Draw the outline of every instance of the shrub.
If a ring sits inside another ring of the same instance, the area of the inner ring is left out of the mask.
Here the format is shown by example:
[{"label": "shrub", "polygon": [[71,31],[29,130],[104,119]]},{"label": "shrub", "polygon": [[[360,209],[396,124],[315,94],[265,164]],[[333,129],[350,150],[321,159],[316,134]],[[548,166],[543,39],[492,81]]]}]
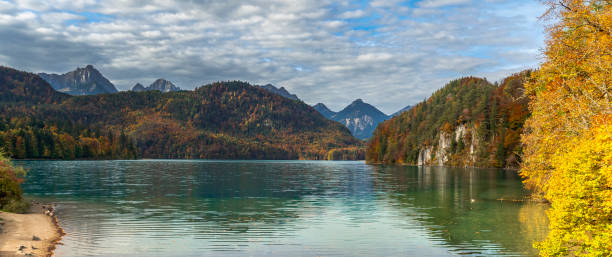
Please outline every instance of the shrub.
[{"label": "shrub", "polygon": [[0,152],[0,210],[10,212],[24,213],[29,207],[22,196],[23,192],[20,186],[26,173],[22,167],[15,167],[9,159],[4,155],[6,154]]}]

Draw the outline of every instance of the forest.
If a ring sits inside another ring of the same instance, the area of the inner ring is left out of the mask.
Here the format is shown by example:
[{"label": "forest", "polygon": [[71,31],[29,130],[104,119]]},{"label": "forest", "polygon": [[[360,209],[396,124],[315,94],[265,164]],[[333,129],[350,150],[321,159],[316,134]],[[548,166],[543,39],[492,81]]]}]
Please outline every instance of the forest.
[{"label": "forest", "polygon": [[528,99],[524,94],[523,84],[532,71],[525,71],[506,78],[499,83],[493,84],[482,78],[468,77],[455,80],[433,93],[431,97],[405,112],[379,125],[368,145],[366,158],[369,163],[381,163],[416,164],[420,153],[429,146],[440,148],[438,138],[444,133],[450,134],[460,126],[468,127],[468,131],[461,136],[450,136],[451,140],[448,151],[448,160],[443,165],[490,167],[518,167],[522,151],[520,139],[524,122],[529,115],[528,106]]},{"label": "forest", "polygon": [[[329,158],[352,159],[363,156],[362,143],[353,137],[345,126],[328,120],[302,101],[291,100],[239,81],[213,83],[190,91],[163,93],[156,91],[134,92],[81,96],[69,96],[55,91],[37,75],[4,67],[0,67],[0,146],[10,157],[20,159],[99,159],[170,158],[245,159],[325,159]],[[341,150],[355,147],[356,151]]]}]

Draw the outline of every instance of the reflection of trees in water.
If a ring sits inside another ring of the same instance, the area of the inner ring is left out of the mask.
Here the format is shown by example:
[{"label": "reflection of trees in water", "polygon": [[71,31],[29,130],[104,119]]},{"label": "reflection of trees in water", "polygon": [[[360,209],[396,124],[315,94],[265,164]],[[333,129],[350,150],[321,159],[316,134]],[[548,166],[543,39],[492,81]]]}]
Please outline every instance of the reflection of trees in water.
[{"label": "reflection of trees in water", "polygon": [[[28,164],[34,169],[28,193],[55,195],[60,202],[69,200],[58,195],[68,194],[77,201],[74,205],[66,204],[60,212],[69,223],[66,230],[71,230],[85,242],[92,246],[104,238],[131,235],[135,237],[169,237],[191,235],[202,238],[207,236],[220,238],[238,236],[245,238],[270,235],[274,233],[288,235],[297,229],[295,224],[301,215],[315,216],[329,205],[334,203],[331,199],[343,199],[347,214],[374,210],[373,203],[364,200],[372,197],[372,182],[368,166],[362,166],[360,170],[354,170],[355,164],[321,163],[306,164],[301,163],[229,162],[132,161],[99,161],[95,162],[32,162]],[[353,215],[354,220],[360,215]]]},{"label": "reflection of trees in water", "polygon": [[[519,177],[511,171],[442,168],[394,167],[319,162],[313,163],[251,162],[146,161],[110,162],[51,162],[30,164],[45,167],[44,171],[34,169],[29,174],[33,179],[24,187],[29,194],[50,195],[63,202],[75,200],[74,205],[67,204],[57,212],[63,219],[70,236],[78,236],[81,249],[106,246],[99,243],[108,240],[121,240],[143,242],[160,242],[159,249],[167,249],[164,243],[172,241],[154,239],[186,238],[205,239],[200,242],[244,241],[256,238],[264,240],[297,236],[302,227],[326,223],[326,210],[338,211],[350,226],[384,221],[389,205],[402,217],[418,228],[425,227],[433,241],[440,240],[462,252],[475,248],[484,249],[497,245],[514,252],[525,252],[531,249],[530,242],[544,233],[546,220],[541,205],[507,201],[501,202],[495,199],[520,199],[525,195]],[[65,199],[64,194],[73,195]],[[415,230],[414,226],[405,231]]]},{"label": "reflection of trees in water", "polygon": [[[543,240],[547,236],[548,232],[548,218],[546,214],[546,210],[550,207],[544,204],[531,203],[523,205],[519,211],[518,216],[519,221],[521,224],[521,234],[523,237],[522,239],[526,242],[532,243],[534,242]],[[537,250],[532,249],[533,253]]]},{"label": "reflection of trees in water", "polygon": [[[480,248],[485,245],[490,248],[497,244],[502,252],[532,255],[537,253],[531,246],[533,241],[542,239],[546,235],[547,222],[544,210],[545,205],[516,201],[501,201],[497,199],[523,200],[525,194],[519,178],[514,171],[436,167],[399,167],[375,166],[375,188],[388,192],[389,202],[407,216],[416,220],[424,225],[433,237],[441,239],[449,245],[457,248],[459,252],[466,253],[474,251],[474,245]],[[484,254],[492,254],[479,250],[475,251]]]}]

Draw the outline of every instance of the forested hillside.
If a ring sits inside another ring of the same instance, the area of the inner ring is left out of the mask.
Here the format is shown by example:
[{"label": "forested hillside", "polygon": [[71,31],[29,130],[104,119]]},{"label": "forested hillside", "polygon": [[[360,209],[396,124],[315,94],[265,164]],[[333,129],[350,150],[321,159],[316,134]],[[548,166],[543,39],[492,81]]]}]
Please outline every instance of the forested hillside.
[{"label": "forested hillside", "polygon": [[193,91],[162,93],[158,91],[136,92],[82,96],[69,96],[57,92],[35,74],[27,73],[8,68],[0,68],[0,147],[13,158],[54,158],[63,159],[86,158],[200,158],[243,159],[324,159],[330,156],[342,159],[351,159],[355,152],[343,150],[348,155],[327,154],[334,149],[357,149],[360,141],[351,136],[349,131],[340,124],[327,120],[308,105],[294,101],[242,82],[221,82],[200,87]]},{"label": "forested hillside", "polygon": [[520,140],[523,125],[528,115],[528,100],[524,95],[523,83],[530,73],[526,71],[504,79],[500,85],[493,85],[484,79],[472,77],[463,78],[451,82],[436,92],[427,100],[391,119],[378,125],[368,146],[366,158],[369,163],[392,163],[422,165],[442,165],[492,167],[518,167],[522,150]]}]

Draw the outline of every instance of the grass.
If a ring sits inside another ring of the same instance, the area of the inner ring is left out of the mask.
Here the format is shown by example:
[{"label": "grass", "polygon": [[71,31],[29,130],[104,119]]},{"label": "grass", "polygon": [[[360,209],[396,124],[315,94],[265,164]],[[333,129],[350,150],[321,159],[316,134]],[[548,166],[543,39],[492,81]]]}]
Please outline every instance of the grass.
[{"label": "grass", "polygon": [[29,203],[23,199],[11,199],[13,200],[9,200],[9,202],[3,206],[2,207],[1,211],[7,212],[18,213],[23,213],[27,212],[30,207]]}]

